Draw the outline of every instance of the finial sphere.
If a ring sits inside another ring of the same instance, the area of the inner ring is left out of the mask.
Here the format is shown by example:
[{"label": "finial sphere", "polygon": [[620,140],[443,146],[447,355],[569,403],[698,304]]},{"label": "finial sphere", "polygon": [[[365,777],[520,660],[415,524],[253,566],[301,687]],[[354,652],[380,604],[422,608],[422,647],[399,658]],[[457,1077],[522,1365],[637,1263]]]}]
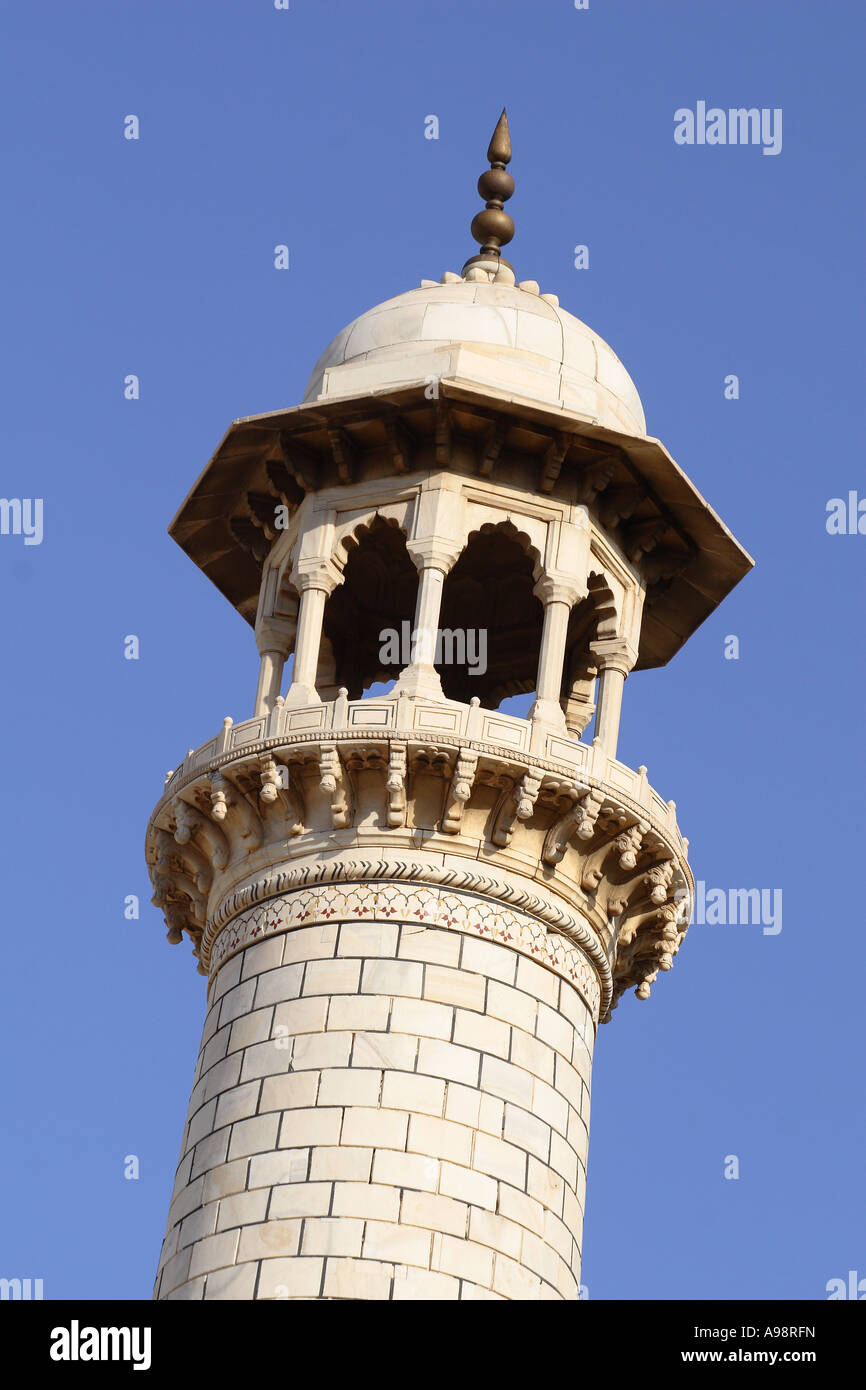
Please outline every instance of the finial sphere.
[{"label": "finial sphere", "polygon": [[501,203],[509,199],[513,194],[515,185],[513,177],[505,170],[500,168],[492,168],[484,172],[479,178],[477,186],[480,196],[487,201],[497,201]]},{"label": "finial sphere", "polygon": [[489,206],[476,215],[471,225],[471,236],[481,244],[483,251],[498,255],[498,249],[512,240],[514,233],[514,223],[511,217],[501,210]]}]

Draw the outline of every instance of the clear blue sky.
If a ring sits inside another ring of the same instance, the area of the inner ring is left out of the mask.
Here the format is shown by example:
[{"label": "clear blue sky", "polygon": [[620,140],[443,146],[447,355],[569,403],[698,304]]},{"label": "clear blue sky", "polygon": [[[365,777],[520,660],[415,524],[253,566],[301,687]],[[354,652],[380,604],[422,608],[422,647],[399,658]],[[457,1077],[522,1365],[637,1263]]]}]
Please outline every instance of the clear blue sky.
[{"label": "clear blue sky", "polygon": [[[620,755],[676,800],[697,876],[711,887],[782,889],[783,930],[698,925],[646,1005],[628,995],[596,1047],[584,1276],[592,1298],[824,1297],[827,1279],[866,1269],[863,1214],[863,582],[866,536],[828,536],[826,502],[866,486],[863,458],[863,6],[798,0],[593,0],[585,13],[568,1],[293,0],[287,13],[265,0],[16,4],[0,20],[3,246],[2,495],[45,499],[43,544],[0,535],[4,659],[2,1085],[0,1276],[43,1277],[46,1297],[150,1297],[201,1029],[204,989],[187,947],[170,948],[149,897],[142,836],[166,769],[252,705],[258,666],[252,633],[167,536],[166,525],[233,418],[297,404],[312,364],[335,332],[367,307],[464,263],[486,144],[503,103],[512,123],[517,277],[536,279],[613,345],[639,386],[649,424],[757,560],[757,568],[669,666],[628,681]],[[674,110],[706,104],[783,109],[783,150],[674,145]],[[273,269],[274,244],[290,245],[291,270]],[[123,1180],[124,1155],[140,1156],[140,1181]],[[141,896],[141,920],[124,920],[125,895]],[[141,660],[123,660],[125,635],[139,635]],[[590,246],[590,270],[572,268],[575,244]],[[126,374],[140,376],[141,399],[124,401]],[[140,116],[140,141],[122,138],[127,114]],[[723,399],[727,374],[740,376],[740,400]],[[726,635],[740,637],[740,660],[723,659]],[[727,1154],[740,1157],[739,1181],[722,1177]],[[439,116],[440,140],[424,140],[426,115]]]}]

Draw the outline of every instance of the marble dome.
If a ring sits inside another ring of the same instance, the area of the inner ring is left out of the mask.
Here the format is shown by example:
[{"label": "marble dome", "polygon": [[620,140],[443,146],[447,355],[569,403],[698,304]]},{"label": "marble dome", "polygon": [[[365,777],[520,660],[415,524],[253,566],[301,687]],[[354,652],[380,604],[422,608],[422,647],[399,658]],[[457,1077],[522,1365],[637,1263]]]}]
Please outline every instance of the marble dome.
[{"label": "marble dome", "polygon": [[428,379],[460,379],[488,386],[514,397],[576,413],[604,427],[635,436],[646,435],[646,422],[639,395],[627,371],[607,343],[580,320],[560,307],[556,295],[540,294],[536,282],[508,283],[504,264],[496,275],[476,265],[465,278],[448,273],[441,283],[423,281],[420,288],[405,292],[368,310],[339,333],[316,363],[305,392],[304,403],[377,392]]}]

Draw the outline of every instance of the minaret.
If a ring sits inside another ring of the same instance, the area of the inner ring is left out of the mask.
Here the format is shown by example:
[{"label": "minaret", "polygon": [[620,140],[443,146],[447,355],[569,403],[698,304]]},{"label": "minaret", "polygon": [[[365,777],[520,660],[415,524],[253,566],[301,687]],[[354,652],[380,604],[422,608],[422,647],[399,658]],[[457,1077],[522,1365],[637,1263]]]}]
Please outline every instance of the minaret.
[{"label": "minaret", "polygon": [[[746,572],[752,562],[646,425],[637,389],[608,344],[501,257],[515,227],[502,206],[513,192],[507,119],[502,112],[478,186],[486,205],[471,225],[480,249],[463,268],[372,308],[340,333],[316,364],[302,405],[235,421],[174,520],[170,533],[255,631],[260,670],[252,715],[225,724],[171,772],[147,830],[147,862],[172,943],[188,934],[208,989],[205,1023],[155,1293],[159,1299],[578,1299],[595,1031],[628,989],[645,1000],[659,972],[669,971],[687,928],[693,882],[673,804],[615,756],[624,684],[631,671],[664,665]],[[526,719],[499,709],[514,694],[535,696]]]}]

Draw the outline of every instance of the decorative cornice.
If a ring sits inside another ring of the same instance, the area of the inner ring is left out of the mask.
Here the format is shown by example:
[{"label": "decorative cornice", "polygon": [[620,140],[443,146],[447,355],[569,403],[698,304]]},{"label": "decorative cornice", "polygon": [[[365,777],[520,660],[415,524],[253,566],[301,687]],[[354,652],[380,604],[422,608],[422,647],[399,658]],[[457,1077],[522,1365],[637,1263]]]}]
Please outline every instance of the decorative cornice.
[{"label": "decorative cornice", "polygon": [[157,903],[163,910],[172,943],[189,934],[205,974],[217,934],[235,915],[266,897],[312,883],[391,878],[461,889],[523,910],[581,947],[598,976],[604,1016],[625,989],[633,987],[644,998],[659,970],[669,969],[685,932],[693,883],[669,804],[657,815],[648,796],[637,803],[608,782],[518,750],[407,730],[331,730],[260,740],[220,754],[171,781],[151,820],[146,849]]}]

